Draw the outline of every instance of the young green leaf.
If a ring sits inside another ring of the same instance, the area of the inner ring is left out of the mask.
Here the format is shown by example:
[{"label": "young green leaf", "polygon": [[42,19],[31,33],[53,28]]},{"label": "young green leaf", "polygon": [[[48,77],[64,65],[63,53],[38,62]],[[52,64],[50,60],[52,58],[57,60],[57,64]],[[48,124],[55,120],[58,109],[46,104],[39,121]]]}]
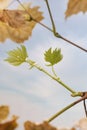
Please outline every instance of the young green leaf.
[{"label": "young green leaf", "polygon": [[8,58],[4,60],[15,66],[17,66],[23,63],[24,61],[25,63],[25,61],[28,56],[25,46],[21,45],[21,48],[18,48],[8,52]]},{"label": "young green leaf", "polygon": [[48,49],[47,52],[46,50],[44,55],[45,57],[45,61],[51,63],[49,64],[48,65],[48,66],[52,66],[56,64],[62,60],[63,56],[61,53],[61,49],[57,49],[56,47],[56,49],[52,51],[52,48]]}]

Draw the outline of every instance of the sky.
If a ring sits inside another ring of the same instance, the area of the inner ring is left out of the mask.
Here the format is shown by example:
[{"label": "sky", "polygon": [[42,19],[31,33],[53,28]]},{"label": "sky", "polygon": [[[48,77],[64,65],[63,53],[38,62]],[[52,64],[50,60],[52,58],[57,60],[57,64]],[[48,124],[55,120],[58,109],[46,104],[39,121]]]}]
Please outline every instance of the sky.
[{"label": "sky", "polygon": [[[72,98],[69,92],[55,81],[54,81],[49,77],[45,74],[34,68],[30,70],[28,64],[23,64],[17,67],[13,66],[3,60],[7,57],[7,52],[21,46],[14,42],[9,39],[7,39],[4,43],[0,43],[0,105],[10,105],[10,116],[15,114],[21,117],[18,119],[19,125],[19,129],[23,130],[23,121],[29,120],[37,123],[41,123],[46,120],[47,120],[53,115],[60,110],[79,98]],[[23,43],[27,49],[30,59],[36,61],[36,63],[44,68],[51,73],[51,68],[46,66],[46,62],[44,60],[44,52],[51,47],[54,49],[57,48],[61,48],[61,52],[63,55],[63,60],[54,67],[57,74],[63,82],[69,86],[76,91],[87,91],[87,54],[81,50],[60,39],[56,38],[50,31],[38,24],[37,24],[32,33],[32,36],[28,40]],[[54,0],[49,1],[52,12],[56,27],[56,29],[62,36],[66,38],[87,49],[87,14],[79,13],[78,15],[74,15],[70,17],[66,20],[64,14],[67,7],[68,0],[62,1],[64,0],[58,0],[60,1]],[[57,127],[70,127],[78,120],[86,116],[84,111],[83,104],[84,103],[80,103],[65,112],[55,119],[51,124]],[[27,0],[21,0],[21,2],[28,2],[28,1],[32,3],[32,7],[35,6],[40,6],[40,11],[43,11],[44,20],[42,20],[42,23],[51,28],[52,27],[47,8],[44,0],[31,0],[33,1]],[[15,9],[18,4],[16,0],[12,5],[9,6],[10,9]]]}]

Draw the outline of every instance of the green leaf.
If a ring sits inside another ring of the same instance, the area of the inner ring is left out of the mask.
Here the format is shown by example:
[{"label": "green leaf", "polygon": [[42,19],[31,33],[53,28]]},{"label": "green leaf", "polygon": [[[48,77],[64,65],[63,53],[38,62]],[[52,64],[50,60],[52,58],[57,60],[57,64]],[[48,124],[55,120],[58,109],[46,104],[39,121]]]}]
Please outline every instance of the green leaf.
[{"label": "green leaf", "polygon": [[7,59],[4,60],[15,66],[17,66],[23,63],[24,61],[25,63],[25,61],[28,56],[25,46],[21,45],[21,47],[10,51],[9,50]]},{"label": "green leaf", "polygon": [[56,47],[56,49],[52,51],[52,48],[48,49],[47,52],[46,50],[44,55],[45,57],[45,61],[51,63],[49,64],[48,65],[48,66],[52,66],[56,64],[62,60],[63,56],[61,53],[61,49],[57,49]]}]

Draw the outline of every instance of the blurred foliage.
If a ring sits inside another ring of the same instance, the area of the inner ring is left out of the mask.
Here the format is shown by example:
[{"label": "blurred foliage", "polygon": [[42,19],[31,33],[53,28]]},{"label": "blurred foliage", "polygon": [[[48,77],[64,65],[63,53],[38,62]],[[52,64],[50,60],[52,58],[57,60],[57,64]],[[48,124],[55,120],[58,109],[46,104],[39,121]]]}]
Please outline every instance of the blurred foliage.
[{"label": "blurred foliage", "polygon": [[72,15],[74,15],[80,12],[84,12],[83,13],[87,12],[87,0],[69,0],[66,12],[65,11],[65,16],[66,18]]},{"label": "blurred foliage", "polygon": [[8,58],[4,60],[15,66],[17,66],[23,63],[24,61],[25,63],[25,61],[28,56],[25,46],[21,45],[21,48],[18,48],[8,52]]}]

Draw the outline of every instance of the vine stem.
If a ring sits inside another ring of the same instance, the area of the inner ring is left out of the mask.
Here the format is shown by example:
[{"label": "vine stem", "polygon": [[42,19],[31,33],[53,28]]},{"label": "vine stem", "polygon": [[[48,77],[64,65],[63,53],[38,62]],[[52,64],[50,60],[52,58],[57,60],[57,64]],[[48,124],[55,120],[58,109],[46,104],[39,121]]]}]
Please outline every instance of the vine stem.
[{"label": "vine stem", "polygon": [[53,17],[51,11],[50,6],[48,0],[45,0],[48,10],[50,18],[52,25],[54,36],[58,37],[59,38],[60,38],[65,41],[78,48],[86,52],[87,52],[87,50],[84,48],[74,43],[60,35],[57,31],[56,33],[56,29]]},{"label": "vine stem", "polygon": [[70,91],[73,97],[76,96],[81,96],[81,93],[77,92],[76,92],[62,81],[61,82],[60,78],[56,77],[58,76],[52,75],[40,66],[35,63],[35,62],[28,59],[27,58],[25,62],[29,64],[31,67],[31,68],[34,67],[41,71],[47,75],[51,78],[56,81],[69,91]]},{"label": "vine stem", "polygon": [[87,111],[85,99],[84,98],[83,103],[85,112],[86,118],[87,116]]},{"label": "vine stem", "polygon": [[52,32],[54,33],[54,37],[55,36],[62,39],[63,40],[69,43],[74,46],[75,46],[80,49],[86,52],[87,52],[87,50],[80,46],[74,43],[60,35],[57,31],[56,33],[56,29],[53,17],[51,11],[48,0],[45,0],[48,10],[51,21],[53,30]]},{"label": "vine stem", "polygon": [[49,121],[49,123],[57,117],[63,113],[67,110],[74,106],[75,105],[81,102],[81,101],[85,101],[83,100],[87,99],[87,92],[85,92],[84,96],[83,96],[79,99],[77,100],[65,107],[61,110],[59,111],[47,120],[48,123]]},{"label": "vine stem", "polygon": [[51,21],[53,30],[53,33],[57,32],[56,31],[55,23],[52,15],[48,1],[49,0],[45,0],[48,10]]},{"label": "vine stem", "polygon": [[[54,34],[54,36],[63,40],[76,47],[85,52],[87,52],[87,49],[84,48],[71,41],[67,39],[62,36],[57,32],[56,31],[55,25],[51,14],[50,14],[51,16],[51,18],[53,29],[50,28],[44,24],[40,22],[33,18],[31,14],[28,12],[24,6],[20,1],[21,0],[17,0],[18,3],[24,8],[26,12],[30,17],[31,19],[39,24]],[[49,2],[47,6],[48,8],[48,5],[50,10]],[[50,12],[51,13],[51,9]],[[46,0],[44,0],[44,1],[45,1]]]},{"label": "vine stem", "polygon": [[65,41],[78,48],[86,52],[87,52],[87,49],[84,48],[76,44],[65,38],[61,36],[61,39]]}]

